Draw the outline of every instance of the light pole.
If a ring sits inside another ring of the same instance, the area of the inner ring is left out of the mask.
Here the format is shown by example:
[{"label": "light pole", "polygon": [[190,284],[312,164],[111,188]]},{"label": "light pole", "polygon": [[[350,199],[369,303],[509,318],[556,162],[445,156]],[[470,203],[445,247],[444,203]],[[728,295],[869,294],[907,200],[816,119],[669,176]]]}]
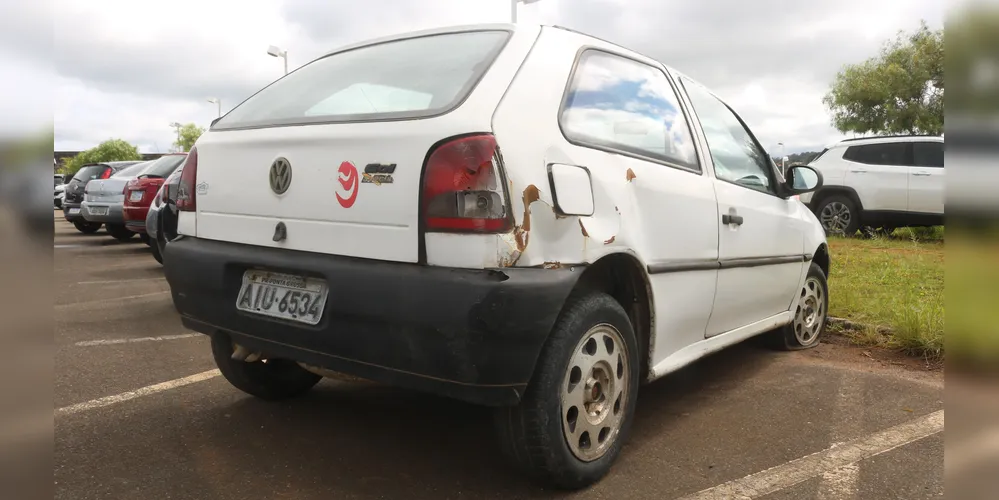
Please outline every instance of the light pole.
[{"label": "light pole", "polygon": [[537,2],[541,0],[510,0],[511,4],[511,22],[516,23],[517,21],[517,15],[518,3],[529,4]]},{"label": "light pole", "polygon": [[219,98],[210,98],[206,101],[208,102],[217,104],[218,110],[218,115],[216,116],[221,117],[221,102]]},{"label": "light pole", "polygon": [[780,149],[781,165],[781,171],[782,175],[785,175],[785,159],[786,161],[785,152],[785,146],[783,142],[779,142],[778,145]]},{"label": "light pole", "polygon": [[177,138],[176,145],[179,149],[180,147],[180,139],[181,139],[180,135],[180,131],[183,125],[178,122],[172,122],[171,121],[170,126],[175,128],[176,130]]},{"label": "light pole", "polygon": [[283,50],[275,46],[271,45],[266,52],[273,57],[280,57],[284,59],[284,72],[286,76],[288,72],[288,67],[287,50]]}]

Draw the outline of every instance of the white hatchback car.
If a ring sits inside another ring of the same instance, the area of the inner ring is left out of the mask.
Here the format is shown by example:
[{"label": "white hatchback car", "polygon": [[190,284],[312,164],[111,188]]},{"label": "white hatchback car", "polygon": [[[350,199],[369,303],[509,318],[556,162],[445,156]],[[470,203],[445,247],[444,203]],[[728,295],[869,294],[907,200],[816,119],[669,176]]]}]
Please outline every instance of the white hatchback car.
[{"label": "white hatchback car", "polygon": [[808,165],[822,173],[824,181],[822,189],[801,196],[801,200],[812,208],[828,233],[852,234],[864,227],[881,228],[890,232],[898,227],[943,225],[944,221],[945,190],[944,141],[943,136],[914,136],[913,135],[848,139],[828,147]]},{"label": "white hatchback car", "polygon": [[225,378],[244,392],[270,400],[307,392],[325,374],[336,372],[497,407],[497,428],[508,456],[537,479],[560,488],[579,488],[602,478],[618,455],[632,422],[639,384],[664,376],[714,351],[767,332],[783,349],[815,347],[826,324],[829,253],[818,219],[794,196],[821,186],[821,175],[809,167],[795,167],[782,183],[769,156],[735,112],[705,88],[656,61],[613,44],[561,28],[503,24],[468,26],[413,33],[356,44],[315,60],[256,93],[214,124],[190,153],[178,186],[179,236],[165,247],[165,270],[175,304],[188,328],[211,335],[214,359]]}]

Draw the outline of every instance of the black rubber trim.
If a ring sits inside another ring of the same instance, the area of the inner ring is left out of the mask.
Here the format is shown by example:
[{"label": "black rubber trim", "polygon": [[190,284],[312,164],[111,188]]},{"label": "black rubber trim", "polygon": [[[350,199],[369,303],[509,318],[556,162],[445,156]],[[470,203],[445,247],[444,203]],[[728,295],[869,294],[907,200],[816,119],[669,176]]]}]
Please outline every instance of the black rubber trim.
[{"label": "black rubber trim", "polygon": [[707,260],[681,260],[650,264],[647,267],[649,274],[654,274],[711,270],[741,268],[756,267],[810,261],[813,256],[805,254],[796,254],[794,255],[717,260],[713,259]]}]

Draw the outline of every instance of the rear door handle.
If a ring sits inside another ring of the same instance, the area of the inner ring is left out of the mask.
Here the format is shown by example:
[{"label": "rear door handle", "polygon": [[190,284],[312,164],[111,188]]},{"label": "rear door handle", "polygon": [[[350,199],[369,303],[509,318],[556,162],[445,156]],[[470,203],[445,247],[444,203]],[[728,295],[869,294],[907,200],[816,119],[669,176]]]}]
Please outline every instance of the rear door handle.
[{"label": "rear door handle", "polygon": [[743,225],[743,217],[738,215],[732,214],[722,214],[722,224],[728,224]]},{"label": "rear door handle", "polygon": [[867,170],[853,170],[849,171],[852,173],[867,173]]},{"label": "rear door handle", "polygon": [[927,172],[916,172],[912,174],[915,176],[930,176],[931,174]]}]

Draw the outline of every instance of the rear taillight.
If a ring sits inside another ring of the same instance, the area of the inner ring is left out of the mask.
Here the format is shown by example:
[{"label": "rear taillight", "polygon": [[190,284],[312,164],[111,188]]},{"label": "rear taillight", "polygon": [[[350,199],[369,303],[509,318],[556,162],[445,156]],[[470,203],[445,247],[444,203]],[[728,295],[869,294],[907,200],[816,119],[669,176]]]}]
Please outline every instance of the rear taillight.
[{"label": "rear taillight", "polygon": [[196,148],[192,148],[189,153],[186,160],[179,180],[176,204],[178,211],[196,211],[196,185],[198,157]]},{"label": "rear taillight", "polygon": [[495,138],[491,133],[460,138],[440,144],[429,157],[425,170],[422,191],[423,213],[426,231],[472,232],[487,233],[508,231],[512,226],[503,179],[502,167]]},{"label": "rear taillight", "polygon": [[110,168],[105,168],[102,172],[99,177],[101,179],[107,179],[111,177],[112,171]]}]

